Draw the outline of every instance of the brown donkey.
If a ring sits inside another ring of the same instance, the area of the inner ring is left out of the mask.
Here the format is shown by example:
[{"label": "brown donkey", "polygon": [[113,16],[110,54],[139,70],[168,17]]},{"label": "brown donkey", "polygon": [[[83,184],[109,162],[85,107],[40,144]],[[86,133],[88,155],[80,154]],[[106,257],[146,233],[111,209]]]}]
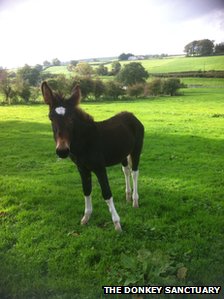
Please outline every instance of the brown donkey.
[{"label": "brown donkey", "polygon": [[53,92],[46,82],[43,82],[41,87],[45,103],[49,105],[49,119],[51,120],[54,137],[56,144],[56,154],[61,158],[65,158],[70,157],[72,161],[76,164],[81,177],[83,190],[85,199],[85,212],[80,224],[86,224],[88,221],[92,212],[92,205],[91,194],[92,188],[91,175],[92,171],[97,177],[102,190],[102,194],[109,208],[116,230],[121,230],[120,218],[115,208],[112,195],[107,176],[106,167],[120,163],[122,164],[122,168],[125,176],[126,188],[126,199],[131,200],[131,192],[130,175],[132,175],[133,183],[133,191],[132,193],[133,207],[138,207],[138,166],[143,143],[144,133],[144,128],[142,124],[132,113],[126,112],[122,112],[106,120],[99,122],[95,122],[91,116],[79,108],[80,98],[80,89],[78,85],[73,89],[71,97],[66,100],[61,96]]}]

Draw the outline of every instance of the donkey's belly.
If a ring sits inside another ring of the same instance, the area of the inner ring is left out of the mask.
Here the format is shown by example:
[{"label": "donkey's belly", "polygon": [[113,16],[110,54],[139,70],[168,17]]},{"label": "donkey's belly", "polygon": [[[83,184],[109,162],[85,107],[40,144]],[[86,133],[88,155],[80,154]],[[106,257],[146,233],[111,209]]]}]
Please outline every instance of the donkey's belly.
[{"label": "donkey's belly", "polygon": [[133,148],[134,144],[134,138],[129,137],[128,139],[124,137],[122,142],[122,140],[118,140],[121,142],[117,142],[111,143],[113,142],[108,142],[104,147],[103,153],[104,159],[106,166],[109,166],[114,165],[119,163],[127,157],[131,152]]}]

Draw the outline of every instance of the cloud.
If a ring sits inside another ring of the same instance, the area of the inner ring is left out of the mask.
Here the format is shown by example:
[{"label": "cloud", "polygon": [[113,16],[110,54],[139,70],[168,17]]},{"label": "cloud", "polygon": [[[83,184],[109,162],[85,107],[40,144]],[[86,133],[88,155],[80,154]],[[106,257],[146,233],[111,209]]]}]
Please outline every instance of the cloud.
[{"label": "cloud", "polygon": [[121,0],[82,0],[78,1],[72,0],[0,0],[0,27],[4,29],[1,36],[5,46],[1,48],[0,65],[5,66],[15,66],[27,63],[32,65],[57,57],[62,61],[92,57],[117,56],[123,52],[131,52],[135,54],[151,54],[162,53],[175,54],[182,53],[185,45],[191,41],[207,38],[213,40],[217,43],[224,41],[224,9],[223,0]]},{"label": "cloud", "polygon": [[151,0],[151,4],[152,2],[155,6],[157,5],[160,7],[164,17],[166,21],[178,22],[191,20],[197,18],[203,17],[214,12],[224,12],[224,1],[222,0]]},{"label": "cloud", "polygon": [[21,3],[28,1],[29,0],[0,0],[0,11],[7,9],[13,8],[14,7],[20,4]]}]

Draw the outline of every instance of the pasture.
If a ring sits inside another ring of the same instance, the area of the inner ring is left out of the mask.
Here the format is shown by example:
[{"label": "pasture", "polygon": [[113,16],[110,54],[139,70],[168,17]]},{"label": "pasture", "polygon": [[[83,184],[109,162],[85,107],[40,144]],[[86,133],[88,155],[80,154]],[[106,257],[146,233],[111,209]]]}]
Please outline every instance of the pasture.
[{"label": "pasture", "polygon": [[[143,66],[149,73],[160,73],[172,72],[195,71],[199,71],[224,70],[224,56],[196,57],[191,57],[175,56],[173,57],[169,57],[161,59],[155,59],[141,60],[139,61]],[[48,68],[43,72],[48,72],[54,74],[64,74],[68,76],[72,73],[68,71],[66,66],[54,66]],[[107,63],[105,66],[110,70],[112,65]],[[120,63],[123,65],[129,63],[131,61],[125,61]],[[93,65],[94,70],[98,66]],[[108,78],[111,79],[111,77]]]},{"label": "pasture", "polygon": [[223,133],[224,123],[224,103],[223,88],[186,89],[183,96],[139,100],[126,102],[83,104],[83,109],[94,116],[95,120],[102,120],[124,110],[133,112],[145,125],[145,140],[140,165],[139,188],[139,209],[134,209],[125,200],[124,179],[120,164],[107,170],[117,210],[120,216],[123,230],[121,234],[115,232],[107,206],[102,198],[100,189],[95,177],[93,177],[93,214],[87,226],[81,226],[80,222],[84,209],[84,202],[79,174],[70,161],[57,159],[46,105],[0,107],[0,145],[1,149],[0,164],[0,218],[1,222],[0,239],[0,298],[102,298],[102,285],[223,285],[224,271],[223,253],[224,249],[224,161],[223,157],[224,151]]}]

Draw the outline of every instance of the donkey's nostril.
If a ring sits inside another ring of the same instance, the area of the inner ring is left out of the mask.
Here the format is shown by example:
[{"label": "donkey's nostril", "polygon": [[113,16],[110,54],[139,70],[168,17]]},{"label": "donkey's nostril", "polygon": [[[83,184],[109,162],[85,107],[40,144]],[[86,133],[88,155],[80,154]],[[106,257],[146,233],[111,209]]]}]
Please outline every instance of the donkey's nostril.
[{"label": "donkey's nostril", "polygon": [[67,158],[69,154],[69,148],[62,149],[56,148],[56,154],[61,158]]}]

